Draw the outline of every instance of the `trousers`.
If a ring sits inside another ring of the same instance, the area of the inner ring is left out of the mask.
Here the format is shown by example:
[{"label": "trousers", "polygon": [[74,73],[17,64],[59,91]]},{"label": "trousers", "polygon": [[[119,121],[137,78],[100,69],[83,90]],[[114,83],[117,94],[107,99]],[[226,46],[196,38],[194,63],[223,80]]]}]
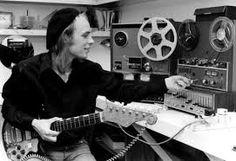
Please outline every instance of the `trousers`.
[{"label": "trousers", "polygon": [[39,144],[41,145],[39,146],[41,151],[44,156],[53,161],[96,161],[95,157],[93,156],[87,143],[85,140],[84,140],[79,141],[79,142],[69,146],[59,147],[54,147],[43,144]]}]

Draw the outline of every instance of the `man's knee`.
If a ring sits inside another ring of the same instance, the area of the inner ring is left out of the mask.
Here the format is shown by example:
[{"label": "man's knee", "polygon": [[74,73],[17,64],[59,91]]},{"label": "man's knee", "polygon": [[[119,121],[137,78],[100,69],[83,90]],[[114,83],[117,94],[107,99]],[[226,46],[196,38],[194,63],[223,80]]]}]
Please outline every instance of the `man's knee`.
[{"label": "man's knee", "polygon": [[87,153],[84,153],[86,154],[81,154],[75,157],[72,161],[96,161],[95,157],[90,153],[91,154]]}]

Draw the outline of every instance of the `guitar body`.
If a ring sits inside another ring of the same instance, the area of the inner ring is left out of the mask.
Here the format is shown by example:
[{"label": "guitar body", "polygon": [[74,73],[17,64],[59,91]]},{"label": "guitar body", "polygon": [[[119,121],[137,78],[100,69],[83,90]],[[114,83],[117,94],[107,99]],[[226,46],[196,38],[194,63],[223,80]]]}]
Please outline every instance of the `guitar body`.
[{"label": "guitar body", "polygon": [[11,161],[7,156],[7,154],[5,148],[3,144],[4,140],[3,142],[3,136],[2,138],[3,130],[2,132],[3,128],[3,125],[5,121],[4,120],[2,116],[2,114],[0,114],[0,129],[1,133],[0,138],[0,152],[1,160],[4,161]]},{"label": "guitar body", "polygon": [[6,152],[9,159],[13,161],[20,161],[24,158],[31,152],[36,153],[38,150],[38,139],[36,138],[34,138],[33,134],[29,131],[27,131],[21,130],[10,125],[8,122],[4,121],[2,128],[2,135],[4,148]]}]

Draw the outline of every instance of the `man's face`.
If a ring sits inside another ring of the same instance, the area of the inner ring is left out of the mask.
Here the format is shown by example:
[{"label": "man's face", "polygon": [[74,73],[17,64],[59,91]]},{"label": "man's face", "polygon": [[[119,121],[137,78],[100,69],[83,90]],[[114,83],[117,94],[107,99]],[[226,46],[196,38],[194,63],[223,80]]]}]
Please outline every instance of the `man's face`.
[{"label": "man's face", "polygon": [[93,38],[91,36],[91,28],[89,23],[87,19],[84,15],[79,15],[81,16],[76,17],[75,22],[75,29],[72,38],[72,43],[70,47],[69,46],[70,53],[74,56],[79,58],[83,58],[86,59],[90,48],[91,46],[94,42]]}]

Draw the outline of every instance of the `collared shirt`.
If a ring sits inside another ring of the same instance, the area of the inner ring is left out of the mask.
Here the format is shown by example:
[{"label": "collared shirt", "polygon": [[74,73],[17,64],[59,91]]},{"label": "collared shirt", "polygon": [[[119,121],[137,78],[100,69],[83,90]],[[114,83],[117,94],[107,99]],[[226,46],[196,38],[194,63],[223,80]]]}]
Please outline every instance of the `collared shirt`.
[{"label": "collared shirt", "polygon": [[[20,128],[33,130],[32,129],[31,123],[34,118],[46,118],[59,117],[66,118],[95,112],[96,99],[97,95],[103,95],[110,99],[114,99],[118,101],[127,102],[138,100],[154,93],[162,93],[167,90],[164,82],[162,78],[157,81],[152,81],[148,83],[140,82],[131,82],[123,81],[123,77],[121,75],[111,72],[103,70],[99,64],[88,60],[84,60],[74,59],[72,63],[72,70],[66,83],[53,71],[52,66],[51,53],[44,53],[23,61],[13,67],[12,74],[9,79],[5,84],[3,88],[3,95],[4,100],[2,109],[3,117],[12,124]],[[58,137],[58,144],[66,144],[70,141],[78,140],[86,134],[87,128],[78,129],[62,132]]]}]

